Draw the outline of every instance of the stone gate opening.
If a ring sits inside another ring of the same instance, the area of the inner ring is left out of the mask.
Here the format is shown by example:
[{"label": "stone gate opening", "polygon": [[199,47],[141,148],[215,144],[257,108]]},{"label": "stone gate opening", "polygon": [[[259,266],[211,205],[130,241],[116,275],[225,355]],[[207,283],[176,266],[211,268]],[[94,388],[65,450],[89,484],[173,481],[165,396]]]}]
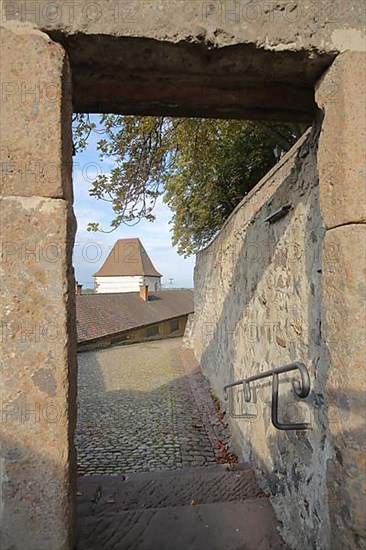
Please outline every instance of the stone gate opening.
[{"label": "stone gate opening", "polygon": [[[364,381],[363,361],[364,309],[361,292],[364,281],[364,166],[365,122],[363,96],[365,71],[364,3],[345,0],[330,12],[328,3],[250,2],[184,2],[176,0],[113,3],[102,1],[73,3],[71,12],[47,1],[1,2],[1,49],[3,66],[1,92],[2,213],[3,289],[2,301],[5,314],[3,328],[1,502],[2,535],[5,548],[71,548],[74,533],[75,471],[74,435],[76,391],[76,360],[74,286],[71,258],[75,227],[72,209],[71,165],[71,112],[75,111],[220,117],[310,122],[320,108],[322,115],[316,159],[319,210],[325,234],[322,246],[321,321],[337,327],[337,338],[325,343],[323,361],[315,375],[323,381],[323,392],[315,406],[324,408],[325,439],[317,471],[327,487],[328,500],[322,521],[325,527],[315,542],[323,547],[362,547],[364,536],[364,508],[359,496],[364,489],[363,463]],[[348,415],[332,423],[327,407],[329,400]],[[335,243],[340,254],[338,262],[329,261]],[[307,529],[309,519],[304,520],[302,528]]]}]

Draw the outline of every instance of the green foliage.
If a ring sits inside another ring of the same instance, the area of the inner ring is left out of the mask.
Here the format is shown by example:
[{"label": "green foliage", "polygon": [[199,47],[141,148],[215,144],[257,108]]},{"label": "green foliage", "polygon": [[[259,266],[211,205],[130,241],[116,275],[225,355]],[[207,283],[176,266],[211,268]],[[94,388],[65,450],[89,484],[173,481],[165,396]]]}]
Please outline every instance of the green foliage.
[{"label": "green foliage", "polygon": [[[97,178],[90,191],[91,195],[111,203],[115,216],[110,225],[112,231],[122,224],[134,224],[143,219],[153,221],[155,217],[153,213],[157,198],[162,195],[173,213],[172,224],[172,240],[181,254],[190,255],[209,242],[221,227],[235,207],[275,163],[274,148],[279,140],[283,149],[295,141],[295,135],[289,127],[276,125],[271,126],[242,121],[182,118],[102,115],[98,129],[85,115],[78,115],[74,122],[74,138],[77,149],[84,148],[90,131],[97,131],[100,135],[98,147],[101,157],[114,157],[115,165],[109,177],[102,175]],[[101,230],[98,224],[90,223],[88,229],[94,231]]]}]

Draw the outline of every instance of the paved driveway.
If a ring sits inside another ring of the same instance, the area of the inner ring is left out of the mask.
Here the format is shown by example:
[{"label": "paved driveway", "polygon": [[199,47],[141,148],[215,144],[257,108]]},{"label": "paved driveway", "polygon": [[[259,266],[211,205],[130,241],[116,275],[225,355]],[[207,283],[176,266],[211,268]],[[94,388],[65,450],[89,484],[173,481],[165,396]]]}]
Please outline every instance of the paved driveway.
[{"label": "paved driveway", "polygon": [[192,393],[192,380],[183,367],[179,355],[183,339],[177,338],[125,346],[115,347],[110,349],[79,354],[78,397],[78,418],[76,438],[79,474],[115,474],[166,469],[178,469],[184,466],[203,466],[215,464],[218,454],[207,421],[207,407],[213,406],[208,390],[201,379],[195,379],[195,392]]}]

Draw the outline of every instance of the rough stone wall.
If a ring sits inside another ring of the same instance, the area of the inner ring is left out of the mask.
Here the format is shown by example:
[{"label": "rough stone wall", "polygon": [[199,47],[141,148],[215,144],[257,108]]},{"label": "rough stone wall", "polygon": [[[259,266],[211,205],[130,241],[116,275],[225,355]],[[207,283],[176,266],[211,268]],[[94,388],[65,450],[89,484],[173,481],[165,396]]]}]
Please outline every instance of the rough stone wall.
[{"label": "rough stone wall", "polygon": [[[365,541],[364,427],[365,423],[364,352],[365,318],[364,288],[366,260],[365,247],[365,191],[364,182],[365,118],[361,99],[364,95],[365,75],[362,53],[341,55],[318,86],[317,99],[322,110],[310,136],[302,139],[238,207],[213,243],[198,254],[195,272],[195,314],[191,323],[189,341],[219,397],[223,400],[223,386],[235,380],[294,361],[302,361],[309,369],[312,389],[309,397],[300,404],[287,381],[280,385],[281,420],[308,421],[313,426],[311,431],[279,432],[270,423],[271,382],[257,383],[256,403],[245,405],[241,391],[232,392],[228,408],[235,417],[229,417],[238,449],[244,460],[250,460],[257,466],[264,485],[270,493],[286,539],[291,546],[298,548],[362,548]],[[263,220],[283,205],[292,205],[288,215],[271,224]]]},{"label": "rough stone wall", "polygon": [[74,501],[75,459],[73,449],[73,436],[75,420],[76,360],[74,305],[74,284],[71,261],[75,224],[70,203],[72,199],[71,178],[71,89],[67,58],[62,47],[52,42],[47,35],[29,28],[19,28],[12,30],[1,29],[2,82],[1,109],[1,271],[2,341],[0,383],[1,407],[0,502],[1,548],[5,550],[26,548],[41,550],[72,548]]},{"label": "rough stone wall", "polygon": [[[297,548],[328,548],[329,532],[325,471],[330,452],[327,424],[322,408],[326,366],[324,337],[321,332],[321,289],[322,243],[325,233],[319,212],[316,162],[318,130],[316,126],[311,135],[302,139],[239,206],[212,245],[198,254],[195,272],[195,309],[193,334],[191,341],[204,373],[210,380],[218,396],[223,400],[223,386],[238,379],[295,361],[302,361],[309,369],[312,388],[311,395],[299,405],[285,374],[280,377],[280,419],[297,422],[303,419],[312,423],[312,431],[279,432],[270,421],[271,378],[256,384],[256,402],[245,406],[241,390],[232,392],[228,408],[236,416],[244,406],[242,418],[230,418],[237,449],[244,460],[250,460],[258,469],[264,485],[270,493],[287,542]],[[263,220],[284,205],[292,205],[287,215],[271,224]]]}]

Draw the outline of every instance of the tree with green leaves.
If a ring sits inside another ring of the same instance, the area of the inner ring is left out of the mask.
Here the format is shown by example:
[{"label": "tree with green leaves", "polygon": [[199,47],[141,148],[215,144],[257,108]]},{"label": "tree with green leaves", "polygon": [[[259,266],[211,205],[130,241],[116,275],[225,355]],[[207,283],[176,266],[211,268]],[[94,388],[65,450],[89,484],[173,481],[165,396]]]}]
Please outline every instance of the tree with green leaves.
[{"label": "tree with green leaves", "polygon": [[[97,147],[101,157],[113,157],[116,164],[109,175],[100,175],[93,183],[90,194],[98,199],[110,202],[115,215],[110,225],[111,232],[123,224],[134,224],[143,219],[154,221],[154,206],[161,195],[172,211],[172,243],[178,246],[178,252],[187,256],[208,244],[237,205],[276,162],[275,150],[276,144],[282,151],[289,149],[296,139],[297,131],[285,125],[254,123],[245,121],[191,118],[149,117],[110,115],[102,115],[98,127],[85,115],[76,115],[74,122],[74,139],[77,150],[85,147],[90,132],[97,131],[100,136]],[[106,231],[91,220],[88,231]]]}]

